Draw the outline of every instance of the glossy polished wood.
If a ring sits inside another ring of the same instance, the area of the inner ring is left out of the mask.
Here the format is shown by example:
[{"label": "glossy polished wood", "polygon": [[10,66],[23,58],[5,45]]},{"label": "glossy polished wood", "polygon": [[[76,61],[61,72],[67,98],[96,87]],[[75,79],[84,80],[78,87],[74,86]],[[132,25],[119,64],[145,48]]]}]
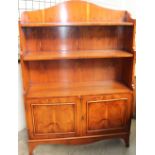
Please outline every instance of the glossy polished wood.
[{"label": "glossy polished wood", "polygon": [[80,50],[78,51],[67,51],[57,52],[53,51],[49,52],[43,51],[40,52],[26,53],[25,54],[23,57],[24,61],[31,61],[48,60],[57,60],[74,59],[83,59],[100,58],[114,58],[133,57],[133,54],[126,51],[120,50],[83,50],[85,51]]},{"label": "glossy polished wood", "polygon": [[132,93],[131,89],[130,89],[123,84],[116,81],[104,81],[99,82],[93,81],[91,82],[87,82],[69,83],[59,83],[37,84],[31,85],[28,92],[27,93],[27,98],[38,98],[47,97],[72,96],[78,96],[89,95],[104,94],[123,93]]},{"label": "glossy polished wood", "polygon": [[[37,84],[42,84],[57,83],[55,84],[64,83],[71,83],[71,85],[78,82],[90,82],[88,83],[94,82],[115,81],[119,81],[123,83],[124,84],[128,85],[128,82],[130,82],[130,77],[132,72],[126,71],[125,67],[129,67],[127,68],[130,69],[130,63],[132,66],[132,58],[111,58],[107,59],[86,59],[66,60],[40,61],[36,61],[26,62],[26,63],[29,68],[29,75],[30,85]],[[127,77],[127,72],[129,72],[129,75]],[[123,78],[125,78],[124,80],[123,82]],[[124,76],[126,77],[121,77]]]},{"label": "glossy polished wood", "polygon": [[56,23],[23,23],[21,24],[22,28],[35,27],[50,27],[65,26],[133,26],[133,23],[129,22],[108,22],[110,23],[104,22],[95,22],[91,21],[93,22],[89,22],[85,23],[87,22],[72,23],[58,23],[60,22]]},{"label": "glossy polished wood", "polygon": [[69,1],[62,3],[59,4],[51,8],[47,8],[47,9],[27,12],[23,13],[21,19],[21,24],[24,26],[43,26],[50,25],[48,26],[71,25],[91,25],[99,23],[99,24],[103,25],[102,23],[110,25],[111,23],[115,25],[117,25],[118,22],[122,25],[132,25],[132,21],[130,24],[129,22],[125,23],[127,21],[128,13],[125,11],[121,11],[104,8],[104,9],[101,7],[94,4],[83,1],[76,0],[78,1]]},{"label": "glossy polished wood", "polygon": [[50,8],[42,10],[24,12],[19,23],[20,37],[20,52],[22,72],[23,81],[24,97],[27,125],[29,136],[29,151],[31,155],[35,146],[42,143],[63,144],[83,144],[110,138],[122,138],[129,147],[130,123],[133,109],[132,104],[134,88],[133,83],[134,66],[135,62],[134,42],[133,41],[135,28],[135,24],[126,11],[121,11],[108,9],[83,1],[67,1]]},{"label": "glossy polished wood", "polygon": [[28,120],[29,131],[29,135],[31,139],[39,139],[56,138],[71,137],[80,135],[80,126],[79,128],[80,122],[80,101],[78,97],[67,97],[69,98],[64,97],[60,98],[59,96],[58,98],[54,97],[55,98],[46,98],[38,99],[40,98],[32,99],[32,98],[27,100],[27,104],[26,105],[28,113],[28,117],[32,119]]},{"label": "glossy polished wood", "polygon": [[84,130],[86,135],[96,135],[101,134],[99,135],[106,133],[119,132],[123,131],[128,130],[127,124],[129,123],[131,112],[131,103],[130,105],[131,99],[131,94],[127,93],[119,94],[118,92],[117,94],[109,95],[111,94],[92,96],[85,96],[82,98],[83,104],[83,114],[85,122],[83,125],[85,126],[85,130]]},{"label": "glossy polished wood", "polygon": [[23,36],[26,41],[25,43],[24,41],[23,55],[28,53],[43,52],[59,52],[60,54],[64,52],[72,52],[82,50],[82,51],[87,50],[85,51],[92,50],[123,50],[127,51],[131,53],[133,27],[113,26],[110,27],[106,26],[102,26],[82,27],[84,26],[78,27],[68,27],[62,26],[64,27],[54,27],[30,28],[22,29],[24,36]]}]

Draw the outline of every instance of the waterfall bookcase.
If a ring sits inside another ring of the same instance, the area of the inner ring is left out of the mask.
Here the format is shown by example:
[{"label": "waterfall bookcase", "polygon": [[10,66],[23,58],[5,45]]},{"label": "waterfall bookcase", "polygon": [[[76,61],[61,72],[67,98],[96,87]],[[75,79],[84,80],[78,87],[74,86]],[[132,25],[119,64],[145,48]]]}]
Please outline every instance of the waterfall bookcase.
[{"label": "waterfall bookcase", "polygon": [[129,146],[130,125],[131,123],[133,98],[134,84],[134,76],[135,54],[133,47],[135,24],[128,12],[124,11],[107,9],[88,2],[80,1],[68,1],[59,4],[53,7],[41,10],[31,11],[24,12],[19,22],[20,38],[20,55],[22,71],[23,87],[27,126],[29,139],[28,141],[29,147],[29,154],[32,155],[33,149],[40,144],[84,144],[93,142],[104,139],[115,138],[123,139],[126,145]]}]

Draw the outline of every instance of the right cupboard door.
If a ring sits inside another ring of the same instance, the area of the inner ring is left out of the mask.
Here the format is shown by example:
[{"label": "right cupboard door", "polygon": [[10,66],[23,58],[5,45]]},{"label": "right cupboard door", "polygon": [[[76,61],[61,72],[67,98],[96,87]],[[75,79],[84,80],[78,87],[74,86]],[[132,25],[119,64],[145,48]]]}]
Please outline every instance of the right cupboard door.
[{"label": "right cupboard door", "polygon": [[117,131],[119,132],[121,131],[128,130],[129,124],[130,126],[131,108],[131,96],[127,94],[123,94],[121,95],[111,95],[91,96],[87,96],[83,97],[83,109],[82,107],[83,113],[83,133],[84,131],[86,135],[99,134]]}]

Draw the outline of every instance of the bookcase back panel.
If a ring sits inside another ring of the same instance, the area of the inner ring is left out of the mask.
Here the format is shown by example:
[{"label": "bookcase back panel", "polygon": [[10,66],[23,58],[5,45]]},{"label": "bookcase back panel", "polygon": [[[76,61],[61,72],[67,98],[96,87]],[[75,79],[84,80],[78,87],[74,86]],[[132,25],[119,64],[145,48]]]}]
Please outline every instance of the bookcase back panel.
[{"label": "bookcase back panel", "polygon": [[39,84],[57,82],[82,82],[95,81],[114,80],[120,80],[122,75],[122,60],[120,59],[107,59],[103,61],[102,59],[93,59],[85,60],[87,59],[79,60],[69,60],[49,61],[44,61],[44,64],[40,61],[34,62],[28,62],[29,66],[30,82],[34,84]]},{"label": "bookcase back panel", "polygon": [[57,51],[78,50],[90,50],[115,49],[123,49],[130,50],[132,46],[132,40],[130,39],[132,35],[133,27],[123,26],[93,26],[95,27],[87,26],[80,27],[72,26],[74,27],[68,26],[61,26],[59,27],[55,27],[29,28],[25,28],[24,31],[25,37],[27,41],[26,43],[26,47],[25,51],[31,52],[35,51]]},{"label": "bookcase back panel", "polygon": [[[114,26],[98,26],[94,27],[83,27],[79,28],[80,35],[79,42],[79,49],[90,49],[95,50],[95,49],[99,50],[106,49],[127,49],[127,47],[131,46],[131,44],[127,46],[125,41],[124,43],[124,41],[127,35],[132,35],[132,27]],[[130,39],[127,40],[131,41]]]}]

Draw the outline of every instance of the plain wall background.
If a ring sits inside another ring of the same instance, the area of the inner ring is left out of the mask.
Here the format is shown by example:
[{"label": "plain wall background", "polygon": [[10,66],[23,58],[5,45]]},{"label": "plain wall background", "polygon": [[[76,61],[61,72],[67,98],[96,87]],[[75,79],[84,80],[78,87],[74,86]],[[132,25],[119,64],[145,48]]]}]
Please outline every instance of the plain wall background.
[{"label": "plain wall background", "polygon": [[[133,18],[135,18],[135,0],[87,0],[87,1],[95,3],[95,4],[114,9],[127,10],[132,14]],[[24,105],[22,91],[22,83],[21,72],[20,63],[18,66],[18,131],[20,131],[26,127],[25,114],[24,109]],[[27,1],[21,0],[19,0],[19,17],[23,10],[32,10],[32,1],[30,0],[28,6],[27,3],[26,5]],[[66,0],[51,0],[51,2],[53,1],[52,5],[54,5],[60,2],[64,1]],[[36,9],[38,9],[38,3],[35,3],[35,0],[33,0],[33,7]],[[42,7],[40,5],[40,8],[44,8],[49,7],[48,5],[42,5]],[[45,2],[50,0],[40,0],[41,2],[45,1]]]}]

